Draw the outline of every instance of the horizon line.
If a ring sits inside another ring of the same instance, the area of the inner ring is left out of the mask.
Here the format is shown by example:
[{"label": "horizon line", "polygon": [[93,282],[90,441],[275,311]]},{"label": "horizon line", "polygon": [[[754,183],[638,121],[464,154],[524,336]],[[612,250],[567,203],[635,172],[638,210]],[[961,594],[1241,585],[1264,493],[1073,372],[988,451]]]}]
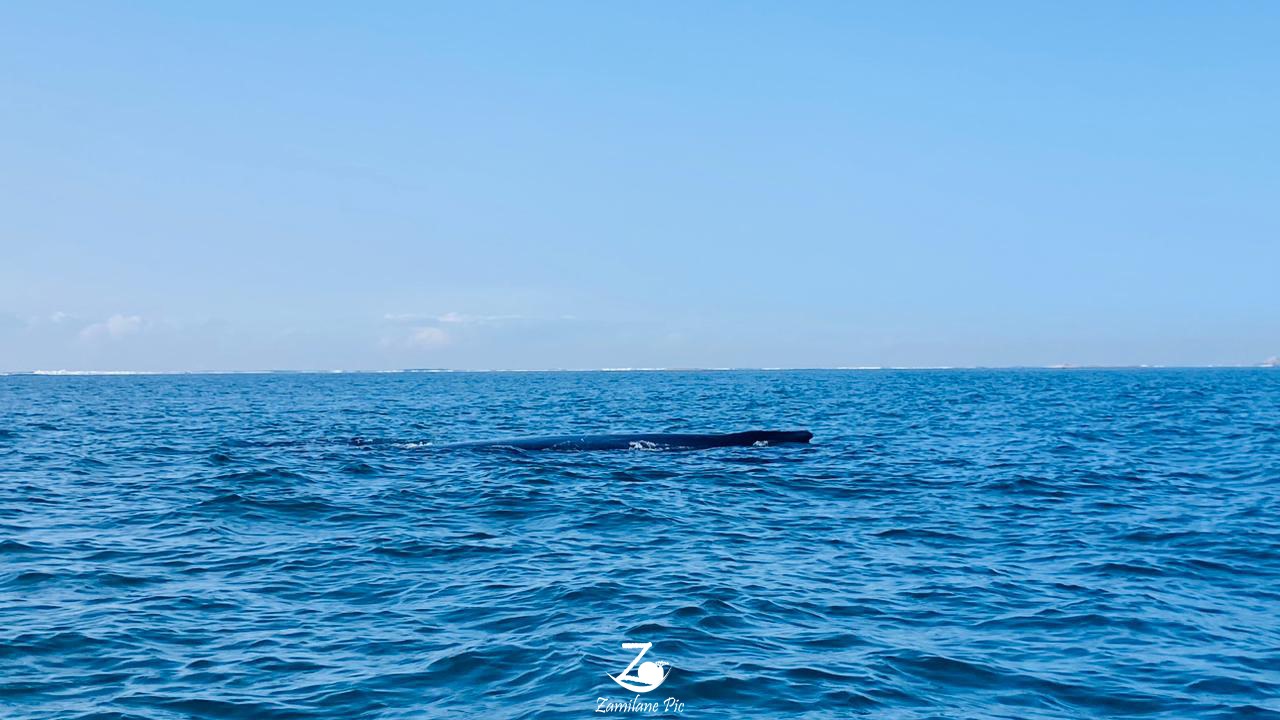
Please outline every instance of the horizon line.
[{"label": "horizon line", "polygon": [[82,370],[60,369],[10,370],[0,371],[0,376],[39,376],[44,377],[77,376],[226,375],[298,374],[434,374],[499,373],[611,373],[664,372],[792,372],[815,371],[840,372],[875,371],[1001,370],[1081,370],[1164,369],[1280,369],[1280,362],[1270,359],[1259,363],[1184,365],[1142,364],[1114,365],[1098,364],[1006,365],[838,366],[740,367],[621,367],[587,368],[495,368],[473,369],[443,368],[359,369],[266,369],[244,370]]}]

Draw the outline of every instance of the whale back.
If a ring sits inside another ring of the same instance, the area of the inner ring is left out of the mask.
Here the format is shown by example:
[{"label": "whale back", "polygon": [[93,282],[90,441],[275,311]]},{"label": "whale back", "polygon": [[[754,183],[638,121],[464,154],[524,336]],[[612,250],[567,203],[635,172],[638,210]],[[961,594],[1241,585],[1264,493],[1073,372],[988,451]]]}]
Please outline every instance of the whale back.
[{"label": "whale back", "polygon": [[447,449],[471,449],[500,448],[526,450],[579,451],[641,449],[666,450],[684,450],[723,447],[743,447],[809,443],[813,434],[807,430],[778,431],[774,430],[754,430],[727,434],[659,433],[575,435],[502,439],[456,443],[435,447]]}]

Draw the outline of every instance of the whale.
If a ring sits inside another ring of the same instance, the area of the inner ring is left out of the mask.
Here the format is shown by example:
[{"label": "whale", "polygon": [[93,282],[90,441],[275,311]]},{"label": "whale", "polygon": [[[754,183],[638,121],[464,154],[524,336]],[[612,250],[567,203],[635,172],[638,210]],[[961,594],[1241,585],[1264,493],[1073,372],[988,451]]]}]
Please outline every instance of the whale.
[{"label": "whale", "polygon": [[723,447],[758,447],[791,444],[807,444],[813,436],[809,430],[753,430],[744,432],[713,434],[676,433],[649,433],[582,435],[514,438],[462,442],[434,446],[440,449],[513,449],[529,451],[584,451],[641,449],[648,450],[696,450]]}]

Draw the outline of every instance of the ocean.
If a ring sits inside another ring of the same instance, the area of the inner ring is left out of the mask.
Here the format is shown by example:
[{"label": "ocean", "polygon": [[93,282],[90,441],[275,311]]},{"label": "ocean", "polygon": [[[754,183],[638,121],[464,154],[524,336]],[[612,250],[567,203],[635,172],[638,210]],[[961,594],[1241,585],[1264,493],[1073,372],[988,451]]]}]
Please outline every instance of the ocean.
[{"label": "ocean", "polygon": [[[1258,369],[956,370],[0,376],[0,717],[30,719],[765,717],[882,718],[1280,717],[1280,370]],[[812,444],[682,451],[651,449],[586,452],[442,449],[441,443],[529,435],[623,432],[709,432],[806,428]],[[614,681],[627,674],[662,683],[641,694]]]}]

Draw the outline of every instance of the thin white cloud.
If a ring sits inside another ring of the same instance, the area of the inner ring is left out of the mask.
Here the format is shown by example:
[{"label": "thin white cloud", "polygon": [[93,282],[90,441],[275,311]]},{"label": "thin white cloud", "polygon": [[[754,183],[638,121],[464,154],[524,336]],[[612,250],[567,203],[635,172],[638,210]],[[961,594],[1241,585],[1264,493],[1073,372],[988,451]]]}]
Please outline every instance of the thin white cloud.
[{"label": "thin white cloud", "polygon": [[9,314],[13,320],[29,328],[46,328],[52,326],[60,326],[66,328],[80,323],[80,319],[75,315],[62,311],[56,311],[51,313],[20,316],[16,314]]},{"label": "thin white cloud", "polygon": [[383,314],[383,320],[391,324],[408,325],[469,325],[492,324],[515,321],[530,320],[531,318],[517,314],[471,314],[452,311],[439,314],[391,313]]},{"label": "thin white cloud", "polygon": [[95,341],[105,339],[113,340],[123,338],[140,332],[144,326],[143,318],[136,315],[128,315],[116,314],[104,321],[87,326],[80,331],[79,336],[84,341]]},{"label": "thin white cloud", "polygon": [[512,314],[472,314],[454,311],[437,314],[401,313],[384,313],[380,319],[386,325],[378,341],[378,346],[386,351],[435,349],[447,346],[468,346],[472,340],[479,337],[491,337],[496,333],[523,331],[529,327],[550,322],[573,320],[572,316],[565,315],[557,318]]},{"label": "thin white cloud", "polygon": [[486,324],[525,320],[529,319],[524,316],[516,314],[504,315],[473,315],[454,312],[449,312],[437,317],[437,320],[442,323],[455,324]]},{"label": "thin white cloud", "polygon": [[408,345],[416,347],[436,347],[448,344],[450,340],[449,334],[440,328],[427,326],[416,328],[410,333],[408,340]]},{"label": "thin white cloud", "polygon": [[407,313],[387,313],[383,315],[383,321],[390,324],[402,325],[420,323],[430,318],[422,315]]}]

